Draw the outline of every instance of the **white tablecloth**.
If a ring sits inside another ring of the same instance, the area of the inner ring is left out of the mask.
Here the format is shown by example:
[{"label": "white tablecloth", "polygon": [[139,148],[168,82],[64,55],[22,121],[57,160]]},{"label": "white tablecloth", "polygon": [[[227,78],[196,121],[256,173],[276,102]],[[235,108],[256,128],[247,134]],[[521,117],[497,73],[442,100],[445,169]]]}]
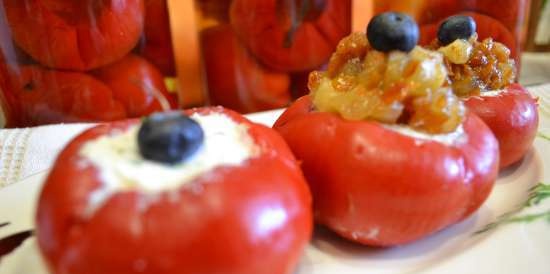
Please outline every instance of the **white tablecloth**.
[{"label": "white tablecloth", "polygon": [[73,138],[80,133],[94,124],[62,124],[60,125],[53,125],[30,128],[16,129],[6,129],[0,130],[0,187],[16,182],[29,176],[49,168],[60,150]]}]

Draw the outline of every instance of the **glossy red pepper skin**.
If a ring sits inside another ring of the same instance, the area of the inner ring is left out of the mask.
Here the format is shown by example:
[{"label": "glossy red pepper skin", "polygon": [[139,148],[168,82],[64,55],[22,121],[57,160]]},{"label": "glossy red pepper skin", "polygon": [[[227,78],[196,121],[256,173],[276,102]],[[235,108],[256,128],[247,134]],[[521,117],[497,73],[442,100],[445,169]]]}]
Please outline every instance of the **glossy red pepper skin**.
[{"label": "glossy red pepper skin", "polygon": [[173,48],[172,47],[172,40],[167,1],[169,0],[145,0],[145,14],[144,31],[142,39],[143,44],[139,47],[139,51],[147,60],[155,65],[161,71],[163,75],[170,76],[175,76],[176,72],[175,69]]},{"label": "glossy red pepper skin", "polygon": [[91,274],[115,273],[120,274],[140,273],[151,274],[222,273],[237,274],[292,273],[311,235],[312,227],[311,196],[295,158],[282,138],[274,131],[264,126],[252,123],[236,113],[218,108],[205,108],[191,111],[203,113],[223,112],[239,123],[246,125],[253,140],[261,149],[262,153],[238,166],[217,168],[172,191],[155,195],[154,199],[136,190],[115,193],[91,216],[86,211],[90,194],[101,186],[99,171],[92,164],[84,165],[79,151],[86,142],[137,123],[136,120],[101,125],[85,132],[72,141],[60,154],[40,194],[36,220],[39,245],[52,273]]},{"label": "glossy red pepper skin", "polygon": [[255,112],[284,107],[290,104],[291,98],[289,89],[290,85],[290,77],[285,73],[271,70],[259,64],[244,47],[228,24],[206,28],[200,34],[210,102],[214,105],[220,105],[242,113]]},{"label": "glossy red pepper skin", "polygon": [[18,46],[40,63],[45,66],[53,68],[86,71],[111,63],[121,58],[131,51],[138,41],[143,29],[144,13],[144,0],[92,0],[76,1],[54,0],[5,0],[4,5],[8,23],[14,39]]},{"label": "glossy red pepper skin", "polygon": [[8,127],[19,127],[68,122],[85,122],[112,121],[127,118],[127,114],[123,104],[114,98],[113,92],[107,85],[90,75],[79,72],[60,71],[48,69],[37,65],[26,65],[12,69],[6,69],[0,76],[4,79],[3,92],[9,100],[10,112],[8,119]]},{"label": "glossy red pepper skin", "polygon": [[368,121],[348,121],[335,114],[314,111],[310,97],[306,96],[296,101],[279,119],[273,127],[282,134],[300,162],[314,198],[314,215],[317,222],[328,227],[345,238],[364,244],[376,246],[390,246],[408,243],[440,230],[467,217],[479,208],[491,191],[498,172],[498,145],[496,139],[484,123],[469,111],[462,125],[467,136],[466,142],[451,146],[439,142],[416,139],[391,130],[376,122]]},{"label": "glossy red pepper skin", "polygon": [[90,73],[108,86],[112,90],[114,98],[122,103],[127,111],[128,117],[139,117],[160,111],[166,111],[174,108],[178,105],[173,98],[168,92],[164,80],[163,76],[159,69],[142,57],[133,54],[129,54],[120,60],[112,64],[100,68]]},{"label": "glossy red pepper skin", "polygon": [[473,96],[466,99],[465,103],[467,107],[484,121],[492,131],[496,137],[499,143],[500,157],[500,167],[505,168],[521,160],[531,147],[537,132],[539,120],[536,99],[526,90],[519,84],[513,84],[506,88],[498,96]]},{"label": "glossy red pepper skin", "polygon": [[[274,69],[286,72],[308,71],[316,68],[327,62],[340,40],[351,31],[351,0],[326,0],[324,9],[312,19],[307,18],[299,23],[293,35],[288,35],[292,25],[291,18],[292,8],[284,6],[285,3],[294,3],[298,1],[264,0],[233,0],[230,10],[230,20],[237,34],[251,52],[265,65]],[[298,9],[293,11],[299,13]]]}]

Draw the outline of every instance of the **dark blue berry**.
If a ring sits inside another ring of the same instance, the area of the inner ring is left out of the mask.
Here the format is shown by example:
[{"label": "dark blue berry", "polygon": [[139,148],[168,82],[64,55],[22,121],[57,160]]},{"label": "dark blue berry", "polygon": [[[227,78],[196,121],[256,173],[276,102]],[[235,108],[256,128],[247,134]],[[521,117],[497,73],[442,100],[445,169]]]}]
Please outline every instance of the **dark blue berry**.
[{"label": "dark blue berry", "polygon": [[417,44],[419,37],[419,30],[415,21],[409,16],[403,13],[393,12],[386,12],[377,15],[371,19],[367,27],[367,37],[369,42],[373,48],[379,51],[386,52],[397,50],[407,52],[411,51]]},{"label": "dark blue berry", "polygon": [[160,113],[154,114],[144,120],[138,133],[138,144],[141,155],[148,160],[170,164],[175,164],[183,161],[193,155],[199,149],[203,142],[204,136],[203,130],[197,122],[180,112],[170,112],[166,113]]},{"label": "dark blue berry", "polygon": [[439,26],[437,37],[441,44],[447,45],[453,42],[457,39],[469,39],[476,31],[476,24],[473,18],[469,16],[460,15],[456,15],[448,18]]}]

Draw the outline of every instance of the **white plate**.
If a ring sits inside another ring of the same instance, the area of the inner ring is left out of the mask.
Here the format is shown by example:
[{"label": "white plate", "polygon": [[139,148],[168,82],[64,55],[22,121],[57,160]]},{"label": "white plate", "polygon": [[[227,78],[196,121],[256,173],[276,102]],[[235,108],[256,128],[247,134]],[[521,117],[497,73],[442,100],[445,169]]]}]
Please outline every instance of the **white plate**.
[{"label": "white plate", "polygon": [[[537,137],[533,148],[521,163],[501,172],[494,189],[488,200],[477,213],[465,220],[429,237],[405,246],[383,249],[371,248],[346,242],[325,229],[318,228],[300,263],[297,273],[331,274],[338,273],[497,273],[550,273],[550,219],[530,222],[517,222],[500,225],[483,233],[476,232],[499,220],[499,216],[513,211],[515,217],[550,211],[550,198],[538,205],[520,209],[527,199],[531,188],[541,181],[550,182],[550,175],[543,174],[543,170],[550,170],[550,141]],[[0,190],[0,223],[8,221],[12,224],[0,229],[0,238],[15,232],[32,228],[36,197],[46,174],[42,173]],[[0,274],[41,274],[43,270],[34,241],[30,239],[0,263]],[[270,125],[281,111],[272,111],[248,116],[253,120]],[[542,116],[540,131],[550,132],[550,118]]]}]

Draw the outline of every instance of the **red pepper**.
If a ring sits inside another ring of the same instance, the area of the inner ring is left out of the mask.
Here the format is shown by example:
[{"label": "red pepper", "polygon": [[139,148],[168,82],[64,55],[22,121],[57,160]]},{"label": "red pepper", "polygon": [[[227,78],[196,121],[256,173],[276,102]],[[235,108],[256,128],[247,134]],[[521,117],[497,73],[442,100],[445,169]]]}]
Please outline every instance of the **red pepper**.
[{"label": "red pepper", "polygon": [[537,101],[523,87],[518,84],[512,84],[496,96],[473,96],[466,99],[465,103],[467,107],[484,121],[492,131],[496,137],[499,143],[500,157],[500,167],[504,168],[520,160],[531,147],[537,132],[539,118],[537,108]]},{"label": "red pepper", "polygon": [[[147,194],[134,189],[113,194],[94,214],[90,215],[86,211],[92,192],[102,186],[102,179],[96,166],[82,164],[84,160],[79,152],[85,144],[99,137],[118,132],[139,122],[135,120],[101,125],[85,132],[72,141],[59,155],[39,197],[37,216],[37,237],[40,248],[53,273],[92,274],[116,273],[121,274],[139,273],[150,274],[216,273],[238,274],[292,273],[311,235],[312,219],[310,206],[311,198],[302,174],[294,157],[281,137],[274,131],[264,126],[252,123],[236,113],[218,108],[193,110],[200,113],[222,112],[246,127],[253,140],[261,149],[261,155],[250,159],[238,166],[219,167],[200,176],[184,186],[155,195],[154,199]],[[143,201],[151,201],[144,207]]]},{"label": "red pepper", "polygon": [[498,173],[498,144],[490,129],[476,116],[468,111],[462,126],[467,137],[464,142],[449,145],[435,141],[417,139],[392,130],[377,122],[371,121],[348,121],[336,114],[314,111],[310,97],[306,96],[301,98],[285,111],[273,127],[282,134],[299,161],[303,162],[302,167],[314,198],[314,214],[317,222],[328,227],[344,237],[367,245],[388,246],[402,244],[419,239],[464,219],[480,207],[490,193]]},{"label": "red pepper", "polygon": [[39,62],[47,67],[85,71],[99,67],[120,59],[125,55],[136,45],[143,29],[144,11],[144,5],[143,0],[95,0],[75,1],[53,0],[7,0],[3,1],[8,23],[17,45]]},{"label": "red pepper", "polygon": [[105,84],[93,77],[85,73],[60,71],[46,69],[37,65],[29,65],[9,69],[2,74],[5,81],[4,92],[9,99],[10,108],[13,112],[9,116],[8,126],[32,126],[55,123],[68,122],[108,121],[126,118],[127,114],[122,104],[114,98],[112,90]]},{"label": "red pepper", "polygon": [[172,45],[172,39],[167,4],[167,0],[145,0],[145,18],[143,38],[143,44],[140,49],[140,54],[144,56],[149,61],[159,68],[164,75],[171,76],[175,75],[174,55]]},{"label": "red pepper", "polygon": [[153,112],[167,110],[176,107],[176,103],[168,92],[164,82],[163,76],[157,68],[142,57],[130,54],[119,61],[110,65],[98,69],[92,72],[95,77],[100,80],[112,89],[114,98],[122,103],[127,111],[128,117],[139,117],[149,114]]},{"label": "red pepper", "polygon": [[101,68],[88,74],[79,72],[72,72],[47,69],[38,65],[11,66],[5,65],[0,67],[0,86],[3,90],[8,114],[8,127],[34,126],[38,125],[67,122],[92,122],[117,120],[132,117],[140,117],[151,113],[170,109],[175,107],[176,103],[167,91],[161,73],[151,64],[144,59],[134,55],[129,55],[117,62]]},{"label": "red pepper", "polygon": [[298,1],[268,0],[234,0],[230,9],[230,20],[238,36],[257,58],[264,64],[274,69],[288,72],[305,71],[317,68],[327,61],[341,39],[351,31],[351,0],[310,0]]},{"label": "red pepper", "polygon": [[260,65],[246,50],[237,38],[229,25],[222,25],[206,29],[200,33],[209,94],[211,103],[215,105],[220,105],[244,113],[284,107],[290,103],[290,79],[287,74],[268,69]]}]

